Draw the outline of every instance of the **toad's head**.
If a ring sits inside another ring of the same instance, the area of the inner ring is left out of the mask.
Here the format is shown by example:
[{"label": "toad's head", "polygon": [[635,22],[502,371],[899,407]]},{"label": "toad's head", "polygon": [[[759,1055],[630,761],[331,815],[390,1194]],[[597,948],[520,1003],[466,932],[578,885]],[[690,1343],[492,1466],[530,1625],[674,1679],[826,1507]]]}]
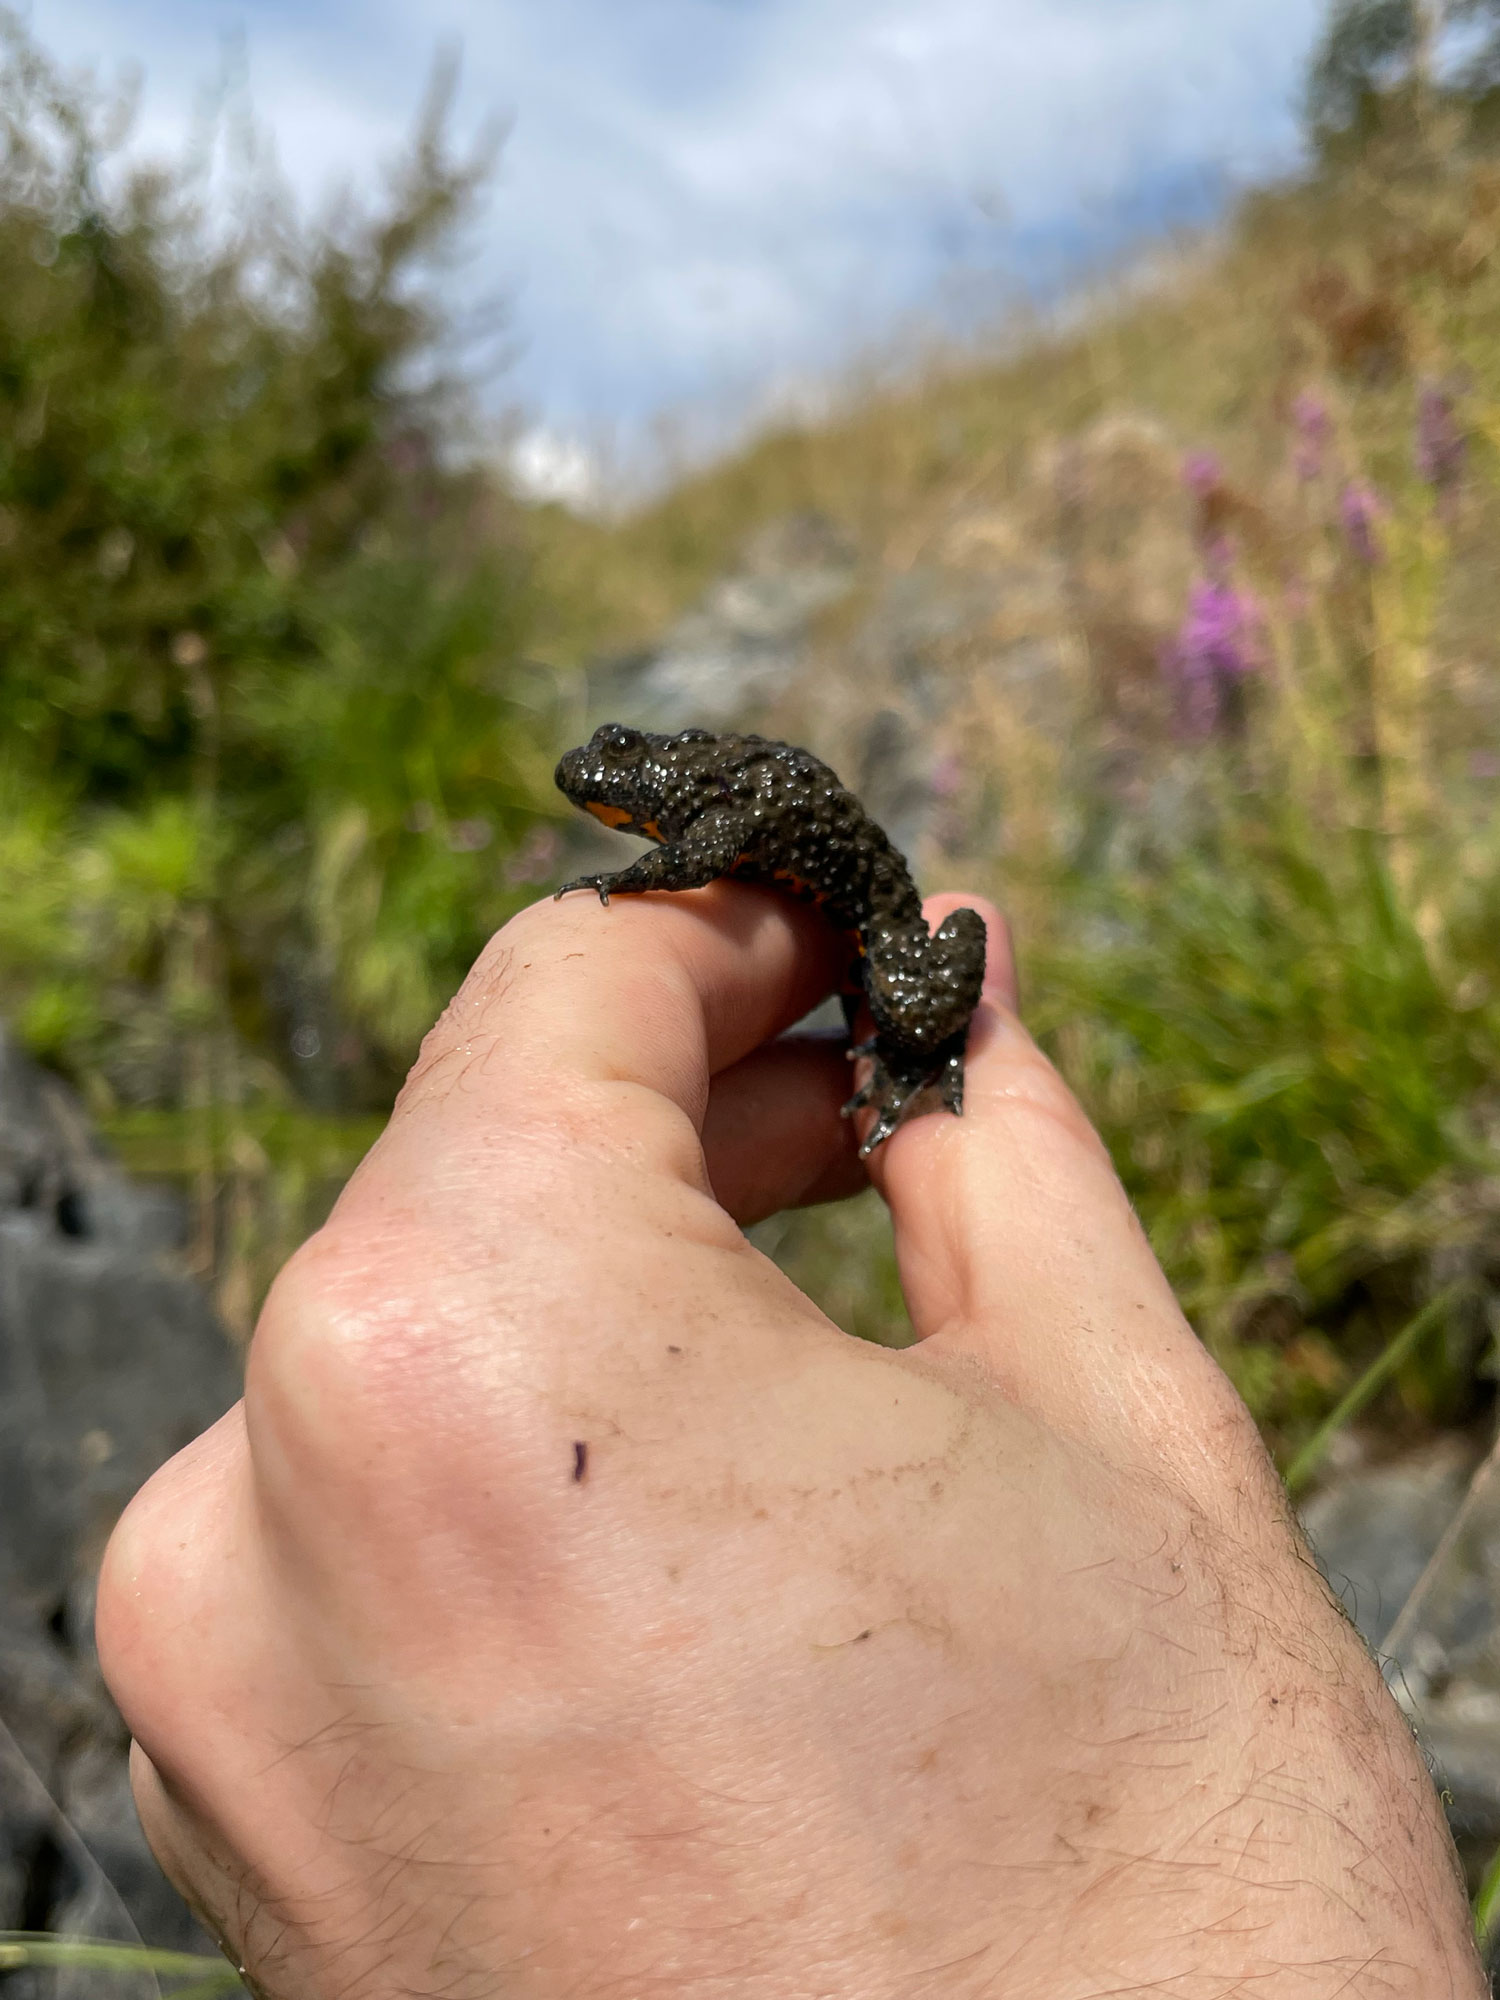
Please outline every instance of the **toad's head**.
[{"label": "toad's head", "polygon": [[705,775],[714,760],[709,749],[715,740],[708,731],[690,730],[671,736],[654,734],[613,722],[599,727],[588,743],[564,754],[554,774],[559,789],[574,803],[610,827],[659,840],[675,839],[705,802]]}]

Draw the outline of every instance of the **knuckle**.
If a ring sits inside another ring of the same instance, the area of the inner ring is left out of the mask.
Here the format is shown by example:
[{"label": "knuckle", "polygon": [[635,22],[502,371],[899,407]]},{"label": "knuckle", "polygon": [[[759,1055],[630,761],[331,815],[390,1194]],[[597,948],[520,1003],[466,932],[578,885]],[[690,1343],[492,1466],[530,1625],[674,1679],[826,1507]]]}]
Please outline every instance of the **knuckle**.
[{"label": "knuckle", "polygon": [[252,1345],[245,1394],[260,1481],[293,1510],[315,1500],[340,1512],[366,1510],[370,1530],[395,1495],[441,1484],[476,1451],[503,1463],[522,1450],[536,1397],[518,1384],[497,1394],[495,1355],[513,1344],[514,1290],[526,1291],[525,1272],[473,1224],[404,1222],[383,1230],[374,1217],[358,1214],[329,1225],[298,1252],[276,1281]]},{"label": "knuckle", "polygon": [[273,1431],[282,1452],[337,1461],[362,1448],[361,1431],[382,1419],[384,1405],[392,1400],[391,1363],[403,1342],[391,1336],[414,1323],[413,1276],[428,1267],[409,1230],[397,1230],[377,1244],[371,1231],[334,1223],[326,1226],[297,1251],[275,1280],[252,1345],[247,1376],[247,1400],[257,1432]]},{"label": "knuckle", "polygon": [[105,1549],[98,1580],[95,1613],[95,1639],[102,1670],[120,1705],[129,1715],[124,1690],[133,1678],[131,1669],[150,1630],[152,1609],[163,1595],[161,1568],[164,1540],[160,1530],[155,1489],[168,1478],[170,1466],[159,1472],[131,1501],[116,1524]]},{"label": "knuckle", "polygon": [[95,1612],[95,1634],[101,1668],[120,1708],[131,1722],[163,1700],[163,1678],[177,1649],[173,1636],[194,1622],[215,1571],[214,1554],[224,1546],[225,1509],[243,1453],[243,1410],[238,1404],[221,1421],[162,1466],[135,1495],[116,1523],[101,1561]]}]

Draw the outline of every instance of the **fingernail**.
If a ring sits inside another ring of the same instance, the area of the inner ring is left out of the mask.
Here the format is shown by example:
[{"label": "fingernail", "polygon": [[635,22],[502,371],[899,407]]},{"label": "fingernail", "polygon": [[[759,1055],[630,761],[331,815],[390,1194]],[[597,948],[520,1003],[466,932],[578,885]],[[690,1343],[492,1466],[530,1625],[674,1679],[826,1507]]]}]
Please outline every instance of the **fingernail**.
[{"label": "fingernail", "polygon": [[[1004,991],[985,991],[972,1028],[982,1028],[982,1041],[987,1042],[992,1039],[1013,1040],[1030,1043],[1031,1039]],[[970,1048],[972,1053],[976,1046],[971,1028]]]}]

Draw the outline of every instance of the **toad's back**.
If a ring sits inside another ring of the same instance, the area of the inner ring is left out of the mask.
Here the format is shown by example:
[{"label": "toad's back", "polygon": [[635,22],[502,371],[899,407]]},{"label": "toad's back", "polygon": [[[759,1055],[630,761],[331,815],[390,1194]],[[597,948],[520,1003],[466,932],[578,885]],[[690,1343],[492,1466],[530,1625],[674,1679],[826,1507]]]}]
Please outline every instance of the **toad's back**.
[{"label": "toad's back", "polygon": [[727,795],[749,816],[746,845],[729,872],[741,877],[774,882],[816,899],[836,925],[863,934],[872,924],[922,926],[920,899],[905,862],[882,829],[827,765],[804,749],[754,736],[711,737],[712,761],[703,771],[705,802],[719,802]]}]

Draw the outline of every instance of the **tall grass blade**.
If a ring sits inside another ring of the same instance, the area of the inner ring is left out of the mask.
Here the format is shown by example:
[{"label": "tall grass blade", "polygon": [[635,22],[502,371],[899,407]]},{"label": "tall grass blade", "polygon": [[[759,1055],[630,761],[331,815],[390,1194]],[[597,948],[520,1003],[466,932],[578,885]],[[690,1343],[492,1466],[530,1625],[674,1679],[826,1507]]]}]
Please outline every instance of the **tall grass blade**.
[{"label": "tall grass blade", "polygon": [[1488,1951],[1500,1926],[1500,1849],[1497,1849],[1486,1868],[1473,1902],[1473,1918],[1476,1937],[1482,1952]]},{"label": "tall grass blade", "polygon": [[[0,1930],[0,1973],[28,1968],[96,1969],[107,1972],[147,1973],[164,1978],[195,1978],[194,1992],[230,1992],[240,1987],[236,1970],[225,1961],[204,1955],[176,1952],[107,1941]],[[184,1989],[175,1989],[175,2000],[181,2000]]]},{"label": "tall grass blade", "polygon": [[1444,1288],[1405,1324],[1358,1379],[1293,1458],[1283,1474],[1285,1489],[1293,1497],[1305,1489],[1323,1462],[1332,1440],[1387,1384],[1473,1281],[1465,1278]]}]

